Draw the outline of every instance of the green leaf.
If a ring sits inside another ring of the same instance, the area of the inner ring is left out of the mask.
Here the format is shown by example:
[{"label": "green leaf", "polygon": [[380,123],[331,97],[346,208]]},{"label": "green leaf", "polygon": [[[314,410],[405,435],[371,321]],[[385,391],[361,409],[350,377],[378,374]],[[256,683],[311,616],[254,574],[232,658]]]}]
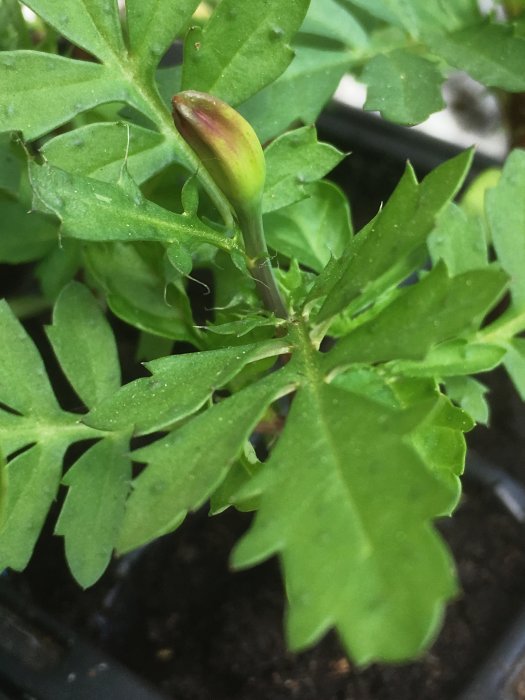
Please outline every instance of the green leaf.
[{"label": "green leaf", "polygon": [[57,494],[61,473],[63,455],[68,443],[58,440],[50,441],[45,445],[34,445],[10,461],[7,467],[8,488],[7,492],[5,521],[0,532],[0,570],[7,567],[22,571],[28,563],[50,507]]},{"label": "green leaf", "polygon": [[446,391],[450,398],[472,417],[473,420],[487,426],[489,419],[489,407],[485,395],[488,390],[482,383],[471,377],[449,377],[446,381]]},{"label": "green leaf", "polygon": [[18,197],[22,172],[26,167],[26,156],[22,145],[16,135],[9,133],[0,133],[0,190],[11,195],[16,198]]},{"label": "green leaf", "polygon": [[167,357],[145,364],[153,376],[146,378],[141,378],[126,385],[97,406],[85,417],[84,423],[102,430],[119,430],[133,424],[135,435],[147,434],[164,428],[194,413],[208,401],[216,390],[224,386],[248,364],[264,358],[284,353],[288,350],[287,344],[280,341],[271,341],[263,343]]},{"label": "green leaf", "polygon": [[525,151],[515,150],[507,158],[502,175],[496,187],[488,191],[486,195],[486,212],[490,228],[492,241],[500,263],[510,276],[510,286],[513,304],[518,309],[525,309],[525,202],[523,196],[525,185]]},{"label": "green leaf", "polygon": [[[449,555],[428,522],[448,505],[450,491],[426,469],[414,449],[404,440],[417,423],[413,413],[390,409],[368,399],[325,384],[300,389],[293,403],[286,427],[261,477],[249,485],[250,493],[261,492],[261,505],[253,526],[234,551],[233,562],[236,567],[249,566],[279,552],[284,572],[289,608],[286,619],[288,640],[292,650],[310,645],[335,626],[351,657],[360,665],[374,660],[399,661],[414,656],[434,633],[439,622],[444,601],[456,592]],[[425,413],[418,407],[416,414],[420,421]]]},{"label": "green leaf", "polygon": [[69,487],[67,495],[55,528],[55,533],[64,537],[66,557],[72,574],[81,586],[85,588],[96,582],[104,572],[111,558],[112,551],[116,543],[124,514],[125,504],[131,478],[131,461],[127,455],[128,443],[126,438],[114,437],[101,440],[87,450],[69,470],[63,480],[64,484]]},{"label": "green leaf", "polygon": [[366,49],[369,44],[369,38],[364,28],[346,7],[337,0],[311,0],[305,20],[301,28],[301,32],[325,37],[330,40],[337,40],[349,47],[362,50]]},{"label": "green leaf", "polygon": [[398,49],[377,56],[367,63],[361,77],[368,87],[365,109],[379,111],[383,117],[392,121],[409,125],[420,123],[426,119],[433,113],[442,109],[445,104],[441,94],[441,85],[444,78],[436,64],[423,57],[404,49]]},{"label": "green leaf", "polygon": [[437,218],[437,225],[428,238],[428,248],[434,263],[441,259],[446,263],[447,268],[453,276],[469,270],[482,268],[488,264],[488,253],[484,230],[481,221],[477,218],[467,216],[464,210],[451,202]]},{"label": "green leaf", "polygon": [[118,547],[120,552],[128,551],[175,529],[184,518],[188,510],[195,510],[212,494],[223,480],[242,449],[245,442],[270,403],[293,389],[293,380],[287,372],[279,372],[241,391],[213,406],[164,438],[133,453],[135,459],[149,464],[133,483]]},{"label": "green leaf", "polygon": [[118,186],[66,172],[47,164],[42,166],[30,163],[30,176],[37,203],[43,204],[46,210],[51,211],[62,221],[61,235],[91,241],[160,241],[166,243],[173,243],[193,240],[212,244],[228,250],[233,247],[231,240],[207,227],[195,216],[181,215],[170,212],[142,198],[139,192],[131,196]]},{"label": "green leaf", "polygon": [[164,251],[149,244],[131,244],[117,243],[90,245],[85,252],[85,264],[96,285],[102,290],[110,308],[115,315],[143,331],[173,339],[187,341],[199,347],[201,343],[200,334],[194,326],[188,298],[181,286],[168,285],[165,278],[163,265]]},{"label": "green leaf", "polygon": [[60,240],[60,245],[53,250],[44,258],[40,262],[35,271],[35,275],[39,282],[45,298],[52,301],[56,300],[62,288],[72,280],[76,273],[80,265],[81,250],[79,242],[71,239]]},{"label": "green leaf", "polygon": [[0,219],[2,223],[2,231],[0,235],[0,262],[13,264],[31,261],[42,257],[51,250],[58,245],[58,222],[52,217],[36,212],[28,212],[27,207],[20,202],[0,192]]},{"label": "green leaf", "polygon": [[290,258],[295,258],[302,264],[317,272],[321,271],[328,262],[331,256],[339,257],[352,237],[352,232],[348,202],[343,192],[335,185],[329,182],[322,181],[308,187],[309,197],[284,209],[265,215],[264,219],[265,233],[270,247]]},{"label": "green leaf", "polygon": [[303,199],[309,194],[304,185],[320,179],[326,175],[343,159],[344,155],[331,145],[318,142],[315,126],[307,126],[285,134],[271,143],[265,150],[265,155],[267,171],[263,203],[263,212],[267,213],[287,206]]},{"label": "green leaf", "polygon": [[130,175],[137,184],[141,184],[172,162],[174,157],[173,144],[160,134],[138,126],[121,122],[88,125],[55,137],[44,145],[41,152],[47,161],[56,166],[73,174],[77,174],[108,182],[118,183],[124,161]]},{"label": "green leaf", "polygon": [[503,271],[494,268],[472,271],[450,278],[444,265],[441,263],[418,283],[405,288],[394,300],[369,321],[364,323],[338,341],[334,349],[327,354],[325,360],[327,368],[332,369],[340,364],[345,365],[356,362],[374,363],[397,359],[423,359],[432,346],[477,328],[488,311],[502,295],[507,283],[507,277]]},{"label": "green leaf", "polygon": [[22,131],[25,139],[32,140],[65,123],[81,112],[103,103],[114,101],[124,101],[127,95],[125,84],[115,76],[107,67],[97,64],[34,51],[1,52],[0,59],[0,131]]},{"label": "green leaf", "polygon": [[305,124],[311,124],[316,120],[324,106],[332,96],[341,78],[349,66],[349,57],[347,52],[339,50],[327,50],[325,46],[297,46],[294,60],[280,78],[269,85],[239,107],[239,111],[252,125],[263,144],[281,133],[294,122],[299,121]]},{"label": "green leaf", "polygon": [[399,184],[385,206],[371,223],[352,241],[334,270],[330,271],[332,289],[319,313],[318,320],[322,321],[341,311],[361,294],[357,302],[362,307],[375,300],[382,292],[400,282],[418,267],[426,257],[426,240],[434,225],[436,217],[458,191],[466,175],[472,159],[472,151],[468,150],[444,163],[432,171],[419,185],[409,165]]},{"label": "green leaf", "polygon": [[0,51],[4,51],[13,50],[21,48],[29,48],[31,42],[27,28],[21,11],[21,7],[18,0],[0,0]]},{"label": "green leaf", "polygon": [[59,407],[52,389],[47,377],[43,362],[34,344],[12,312],[5,301],[0,301],[0,355],[2,359],[0,366],[0,402],[23,414],[53,414],[59,412]]},{"label": "green leaf", "polygon": [[53,315],[53,325],[47,328],[47,334],[62,368],[77,394],[89,408],[109,396],[113,396],[120,386],[120,368],[116,345],[112,330],[94,297],[83,285],[72,281],[60,294],[55,305]]},{"label": "green leaf", "polygon": [[127,22],[129,38],[130,52],[136,64],[140,70],[147,74],[152,74],[163,55],[173,42],[185,29],[192,15],[199,4],[199,0],[157,0],[153,1],[137,0],[127,0],[126,5]]},{"label": "green leaf", "polygon": [[434,33],[429,33],[424,39],[434,51],[451,65],[467,72],[475,79],[490,87],[498,87],[511,92],[525,91],[525,76],[523,69],[525,58],[525,39],[515,35],[513,26],[484,22],[447,35]]},{"label": "green leaf", "polygon": [[478,373],[491,370],[498,366],[505,355],[505,349],[495,345],[472,342],[462,339],[455,339],[432,348],[425,358],[420,361],[400,360],[388,365],[392,373],[415,377],[438,377],[438,378]]},{"label": "green leaf", "polygon": [[507,348],[507,353],[504,362],[505,367],[515,386],[521,398],[525,401],[525,339],[521,338],[514,338],[509,344]]},{"label": "green leaf", "polygon": [[124,54],[125,50],[120,24],[117,0],[64,0],[60,2],[53,0],[28,0],[24,3],[44,19],[60,33],[104,62],[112,63],[116,61],[118,56]]},{"label": "green leaf", "polygon": [[281,0],[252,0],[249,4],[241,0],[222,0],[203,29],[195,27],[188,33],[185,44],[182,85],[183,89],[193,89],[211,93],[233,105],[241,103],[272,82],[286,69],[294,55],[288,44],[301,25],[308,7],[309,0],[288,0],[285,12]]}]

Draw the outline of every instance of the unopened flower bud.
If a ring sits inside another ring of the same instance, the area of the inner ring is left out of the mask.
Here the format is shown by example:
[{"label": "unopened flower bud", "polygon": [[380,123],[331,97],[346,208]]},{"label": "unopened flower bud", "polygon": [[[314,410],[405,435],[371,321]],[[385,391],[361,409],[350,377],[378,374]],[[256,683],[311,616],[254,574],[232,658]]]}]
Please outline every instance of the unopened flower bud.
[{"label": "unopened flower bud", "polygon": [[196,153],[215,182],[238,213],[252,208],[260,203],[264,186],[265,174],[265,161],[263,151],[257,136],[248,122],[235,110],[222,100],[205,93],[190,90],[179,93],[172,98],[174,122],[181,135]]}]

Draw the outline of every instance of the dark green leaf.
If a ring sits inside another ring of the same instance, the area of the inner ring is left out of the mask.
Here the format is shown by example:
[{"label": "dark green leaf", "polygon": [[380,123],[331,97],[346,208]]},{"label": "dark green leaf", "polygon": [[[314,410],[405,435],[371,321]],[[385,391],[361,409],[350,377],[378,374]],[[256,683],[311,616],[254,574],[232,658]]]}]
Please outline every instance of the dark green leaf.
[{"label": "dark green leaf", "polygon": [[62,368],[77,394],[88,407],[92,407],[108,396],[113,396],[120,386],[120,367],[115,340],[110,326],[96,301],[87,288],[76,282],[71,282],[60,294],[55,305],[53,315],[53,325],[47,328],[47,334]]},{"label": "dark green leaf", "polygon": [[0,261],[6,263],[20,263],[39,259],[58,245],[58,222],[52,217],[36,212],[29,212],[23,204],[0,192],[0,220],[2,224],[2,231],[0,237]]},{"label": "dark green leaf", "polygon": [[288,44],[299,28],[307,11],[309,0],[288,0],[285,11],[281,0],[251,0],[250,4],[242,0],[222,0],[203,30],[195,26],[189,33],[185,42],[182,89],[194,89],[211,93],[234,105],[241,103],[272,82],[286,69],[294,55]]},{"label": "dark green leaf", "polygon": [[124,514],[125,503],[131,478],[131,462],[127,454],[128,448],[128,439],[109,437],[98,442],[82,455],[69,470],[63,480],[64,484],[69,487],[67,495],[55,528],[55,533],[64,537],[66,557],[72,574],[81,586],[85,588],[96,582],[104,572],[111,558],[112,551],[116,543]]},{"label": "dark green leaf", "polygon": [[0,51],[6,51],[25,48],[29,48],[31,43],[28,30],[26,26],[18,0],[0,0]]}]

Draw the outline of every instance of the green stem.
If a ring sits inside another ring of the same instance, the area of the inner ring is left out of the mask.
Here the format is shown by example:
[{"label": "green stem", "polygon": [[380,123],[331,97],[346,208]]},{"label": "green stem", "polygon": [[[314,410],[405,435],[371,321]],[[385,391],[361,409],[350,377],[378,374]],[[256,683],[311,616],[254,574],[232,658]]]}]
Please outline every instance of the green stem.
[{"label": "green stem", "polygon": [[247,207],[237,213],[240,227],[245,244],[246,253],[249,260],[250,273],[255,281],[258,293],[266,308],[280,318],[288,319],[288,313],[276,283],[265,239],[260,203],[253,207]]}]

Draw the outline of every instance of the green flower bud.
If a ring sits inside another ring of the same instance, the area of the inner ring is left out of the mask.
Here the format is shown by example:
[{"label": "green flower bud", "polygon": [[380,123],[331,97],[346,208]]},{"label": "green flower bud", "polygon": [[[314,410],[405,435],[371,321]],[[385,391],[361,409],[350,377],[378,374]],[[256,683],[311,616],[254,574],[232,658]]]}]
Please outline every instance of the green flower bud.
[{"label": "green flower bud", "polygon": [[256,134],[248,122],[235,110],[225,102],[208,94],[190,90],[179,93],[172,98],[174,122],[181,135],[196,153],[211,176],[238,214],[260,204],[265,180],[265,160],[261,145]]}]

